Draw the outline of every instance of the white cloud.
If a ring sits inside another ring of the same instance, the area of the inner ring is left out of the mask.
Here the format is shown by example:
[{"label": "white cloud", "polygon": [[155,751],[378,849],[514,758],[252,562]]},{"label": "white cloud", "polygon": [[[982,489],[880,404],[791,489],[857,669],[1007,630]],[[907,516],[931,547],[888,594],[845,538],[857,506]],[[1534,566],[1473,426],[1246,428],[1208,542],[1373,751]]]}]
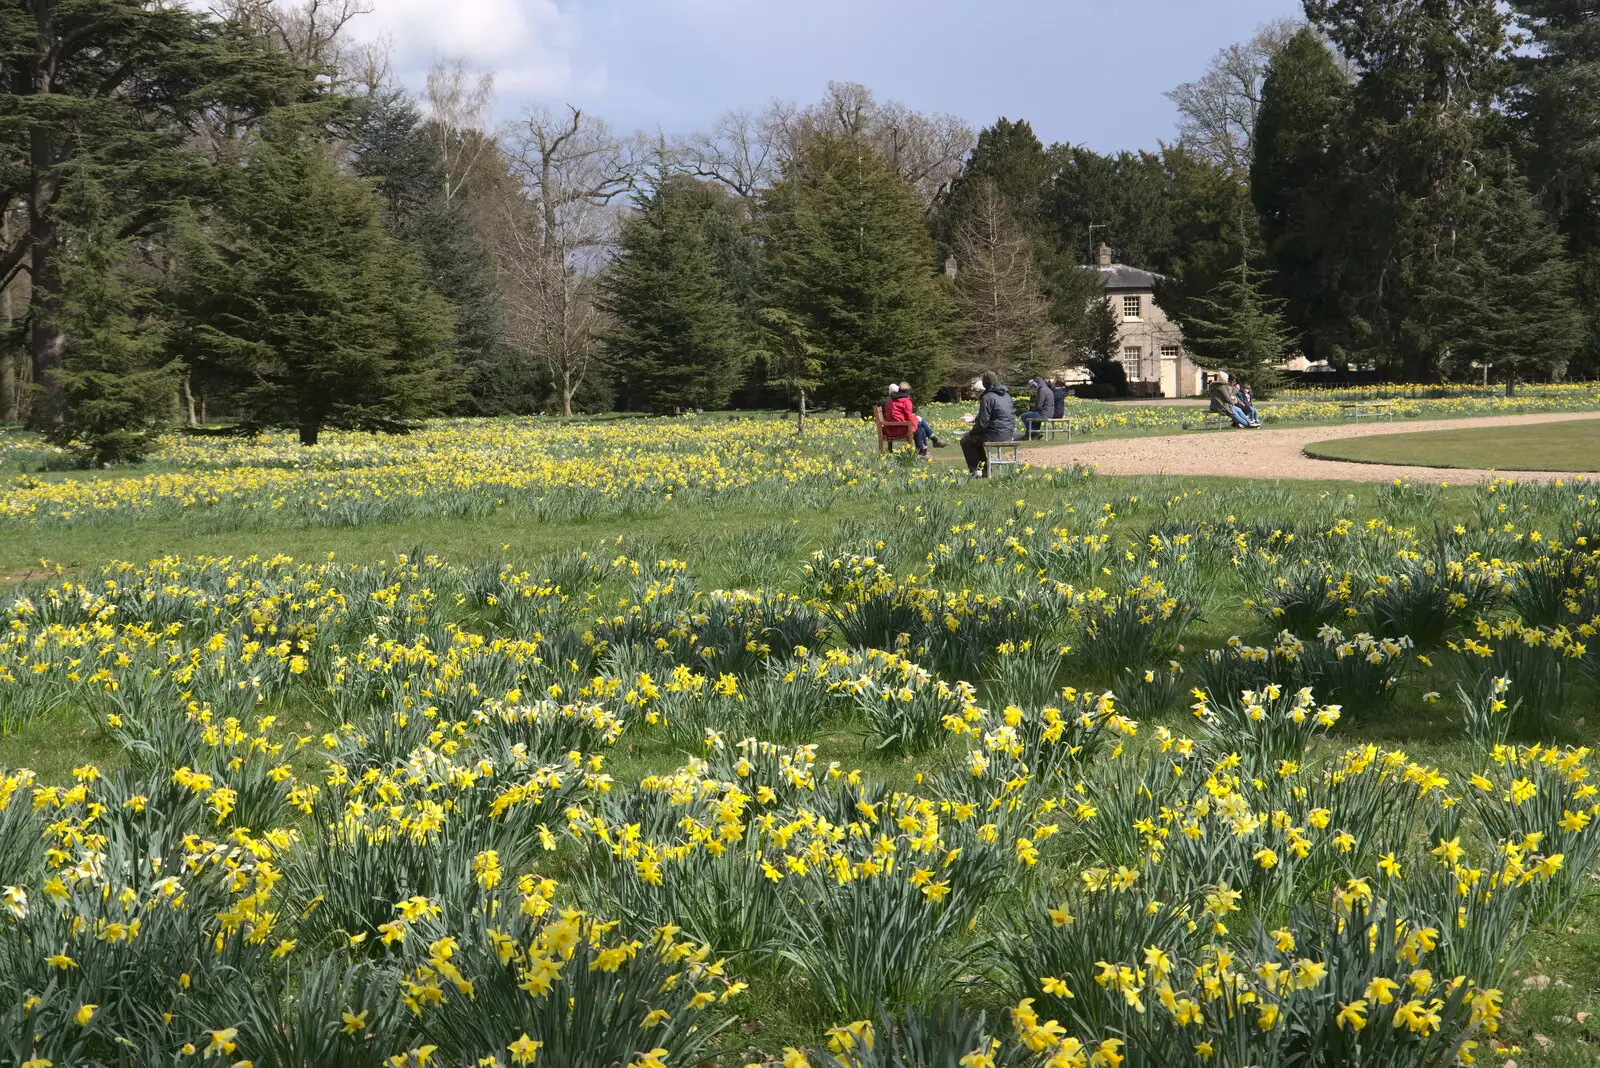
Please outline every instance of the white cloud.
[{"label": "white cloud", "polygon": [[604,65],[589,63],[580,54],[581,33],[575,19],[553,0],[374,0],[374,9],[350,27],[357,38],[373,38],[389,34],[394,43],[394,63],[403,81],[418,89],[425,69],[438,57],[462,57],[470,69],[495,72],[499,107],[533,97],[553,102],[575,94],[596,94],[606,82]]}]

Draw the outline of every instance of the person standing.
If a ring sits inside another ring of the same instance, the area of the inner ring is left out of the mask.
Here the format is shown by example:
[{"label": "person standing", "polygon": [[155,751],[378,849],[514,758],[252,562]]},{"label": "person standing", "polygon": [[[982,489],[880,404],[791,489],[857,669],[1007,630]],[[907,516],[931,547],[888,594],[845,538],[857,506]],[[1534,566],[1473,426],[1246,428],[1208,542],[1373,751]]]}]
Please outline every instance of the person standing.
[{"label": "person standing", "polygon": [[985,372],[979,380],[980,394],[977,413],[971,419],[972,427],[961,439],[962,450],[971,474],[978,477],[981,468],[986,475],[987,470],[985,442],[1009,442],[1015,439],[1015,416],[1014,403],[1007,386],[1000,382],[992,372]]}]

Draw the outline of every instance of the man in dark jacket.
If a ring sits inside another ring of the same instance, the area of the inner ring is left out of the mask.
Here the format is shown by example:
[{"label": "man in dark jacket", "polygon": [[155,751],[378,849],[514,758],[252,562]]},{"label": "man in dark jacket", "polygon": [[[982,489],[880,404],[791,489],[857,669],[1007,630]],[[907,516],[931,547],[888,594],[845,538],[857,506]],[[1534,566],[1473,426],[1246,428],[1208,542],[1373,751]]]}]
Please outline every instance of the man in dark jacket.
[{"label": "man in dark jacket", "polygon": [[961,439],[962,450],[971,474],[977,475],[981,468],[986,468],[985,442],[1010,442],[1015,438],[1015,418],[1014,403],[1007,387],[998,381],[993,373],[985,372],[980,379],[982,391],[977,412],[972,421],[972,427]]}]

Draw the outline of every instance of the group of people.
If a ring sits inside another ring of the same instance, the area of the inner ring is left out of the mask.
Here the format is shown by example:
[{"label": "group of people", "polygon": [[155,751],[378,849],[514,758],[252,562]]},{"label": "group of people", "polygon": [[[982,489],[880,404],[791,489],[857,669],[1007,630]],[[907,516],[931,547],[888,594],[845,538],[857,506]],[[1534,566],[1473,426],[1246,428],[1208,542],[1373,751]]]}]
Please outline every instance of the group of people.
[{"label": "group of people", "polygon": [[1039,436],[1039,427],[1044,421],[1063,418],[1065,413],[1065,399],[1068,393],[1068,388],[1064,381],[1055,378],[1047,379],[1037,376],[1027,383],[1034,393],[1034,408],[1021,414],[1018,419],[1025,427],[1029,440]]},{"label": "group of people", "polygon": [[[986,468],[985,442],[1012,442],[1016,435],[1015,405],[1007,387],[994,374],[985,372],[974,386],[979,392],[978,410],[974,415],[962,417],[971,426],[959,441],[971,475],[982,477]],[[919,456],[926,459],[931,456],[930,447],[941,448],[949,444],[935,435],[929,423],[916,412],[909,382],[889,384],[883,411],[886,436],[901,438],[909,436]],[[1023,421],[1062,417],[1065,386],[1058,395],[1050,382],[1035,379],[1035,408],[1022,416]]]},{"label": "group of people", "polygon": [[1261,424],[1259,414],[1254,406],[1252,388],[1249,382],[1235,384],[1227,372],[1220,372],[1210,389],[1210,410],[1229,417],[1236,428],[1260,428]]}]

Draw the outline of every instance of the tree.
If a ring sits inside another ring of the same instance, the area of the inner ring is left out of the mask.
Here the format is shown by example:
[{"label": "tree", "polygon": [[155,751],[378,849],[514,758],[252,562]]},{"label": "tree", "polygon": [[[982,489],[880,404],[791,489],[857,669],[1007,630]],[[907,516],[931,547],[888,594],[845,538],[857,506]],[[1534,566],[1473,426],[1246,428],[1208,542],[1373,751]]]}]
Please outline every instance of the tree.
[{"label": "tree", "polygon": [[449,166],[464,167],[454,149],[440,149],[440,132],[423,121],[418,109],[401,90],[372,93],[358,101],[351,129],[353,171],[374,181],[386,208],[391,232],[411,246],[425,267],[425,284],[450,302],[456,310],[452,357],[462,388],[457,408],[466,414],[491,415],[527,410],[529,383],[509,366],[515,358],[504,342],[505,322],[492,259],[481,234],[470,182],[475,175],[488,172],[496,160],[474,161],[467,172],[453,176]]},{"label": "tree", "polygon": [[421,267],[413,251],[385,232],[378,202],[367,183],[342,173],[328,148],[301,124],[285,117],[270,123],[249,147],[248,166],[218,170],[212,218],[189,210],[179,219],[174,304],[181,314],[175,346],[192,362],[234,384],[231,400],[245,432],[278,425],[297,428],[302,445],[315,445],[324,427],[401,432],[409,420],[439,413],[449,402],[451,312],[448,303],[423,285]]},{"label": "tree", "polygon": [[1213,57],[1205,74],[1198,81],[1183,83],[1165,94],[1179,109],[1179,138],[1189,150],[1227,171],[1243,182],[1251,172],[1258,115],[1264,95],[1264,82],[1275,56],[1305,25],[1294,19],[1279,19],[1262,25],[1250,41],[1227,46]]},{"label": "tree", "polygon": [[562,414],[571,415],[574,396],[594,371],[602,316],[595,302],[595,275],[616,233],[616,214],[612,201],[633,189],[638,167],[630,145],[579,109],[571,107],[562,119],[537,108],[527,113],[508,134],[507,158],[519,189],[498,206],[495,255],[507,318],[509,343],[553,379]]},{"label": "tree", "polygon": [[1235,272],[1222,280],[1208,296],[1197,300],[1197,312],[1181,325],[1192,361],[1203,368],[1227,371],[1236,378],[1248,381],[1264,394],[1280,380],[1279,368],[1293,348],[1293,339],[1284,322],[1280,299],[1271,296],[1267,288],[1268,275],[1252,267],[1251,258],[1255,251],[1248,239],[1242,241],[1242,252]]},{"label": "tree", "polygon": [[924,227],[916,192],[861,139],[819,134],[807,140],[800,155],[785,164],[783,177],[762,197],[762,224],[771,263],[772,298],[768,306],[783,310],[804,326],[819,354],[822,370],[818,396],[829,403],[854,406],[881,392],[884,381],[909,379],[919,392],[940,381],[948,357],[949,295],[934,270],[935,249]]},{"label": "tree", "polygon": [[1485,181],[1476,204],[1484,239],[1461,256],[1444,262],[1437,274],[1426,276],[1420,301],[1424,321],[1450,355],[1444,371],[1457,378],[1475,378],[1475,367],[1491,366],[1511,395],[1518,380],[1560,374],[1584,342],[1586,324],[1572,295],[1574,272],[1571,262],[1559,253],[1560,239],[1551,220],[1539,210],[1510,160],[1502,159],[1499,181]]},{"label": "tree", "polygon": [[0,212],[20,202],[27,222],[0,251],[0,291],[24,270],[31,280],[29,345],[33,378],[41,391],[31,418],[44,427],[62,419],[59,370],[72,341],[63,331],[72,317],[59,313],[65,286],[60,260],[63,239],[55,208],[74,180],[94,180],[114,199],[107,213],[123,221],[118,238],[150,233],[200,177],[187,143],[213,108],[225,107],[242,122],[307,90],[306,75],[239,25],[219,21],[181,6],[142,0],[22,0],[0,6]]},{"label": "tree", "polygon": [[1051,371],[1061,361],[1061,338],[1051,318],[1052,308],[1031,240],[1013,223],[994,181],[987,179],[974,195],[970,216],[955,235],[954,249],[957,265],[954,292],[956,315],[956,353],[949,373],[956,380],[969,380],[988,369],[1013,382],[1023,374]]},{"label": "tree", "polygon": [[726,192],[685,175],[660,174],[649,192],[638,198],[638,212],[623,225],[616,258],[600,279],[601,305],[616,324],[603,337],[610,359],[626,378],[629,401],[645,401],[655,406],[723,407],[738,384],[748,349],[735,292],[718,259],[712,231],[713,218],[726,212]]},{"label": "tree", "polygon": [[1586,374],[1600,374],[1600,15],[1592,0],[1512,0],[1516,23],[1529,42],[1514,58],[1518,76],[1509,93],[1509,109],[1514,118],[1520,160],[1531,187],[1562,233],[1575,267],[1575,284],[1578,302],[1586,317],[1585,337],[1573,363]]},{"label": "tree", "polygon": [[107,214],[113,198],[94,181],[76,181],[56,206],[56,219],[66,240],[61,263],[62,297],[54,306],[61,337],[68,339],[63,361],[46,384],[62,399],[62,419],[47,430],[48,439],[76,454],[81,462],[103,465],[141,460],[172,423],[177,369],[165,352],[165,326],[148,281],[139,279],[130,266],[131,240],[118,237],[118,221]]},{"label": "tree", "polygon": [[1344,327],[1338,266],[1350,221],[1339,208],[1349,200],[1338,149],[1348,104],[1348,83],[1326,46],[1311,29],[1304,29],[1288,41],[1272,62],[1264,83],[1251,170],[1251,196],[1261,229],[1266,263],[1274,276],[1276,293],[1285,299],[1285,317],[1301,340],[1303,351],[1310,357],[1337,363],[1339,341]]},{"label": "tree", "polygon": [[808,393],[817,388],[822,370],[822,353],[810,340],[808,331],[801,321],[780,308],[763,308],[758,315],[759,326],[754,336],[754,355],[765,364],[767,383],[784,389],[795,397],[797,410],[797,436],[804,436]]}]

